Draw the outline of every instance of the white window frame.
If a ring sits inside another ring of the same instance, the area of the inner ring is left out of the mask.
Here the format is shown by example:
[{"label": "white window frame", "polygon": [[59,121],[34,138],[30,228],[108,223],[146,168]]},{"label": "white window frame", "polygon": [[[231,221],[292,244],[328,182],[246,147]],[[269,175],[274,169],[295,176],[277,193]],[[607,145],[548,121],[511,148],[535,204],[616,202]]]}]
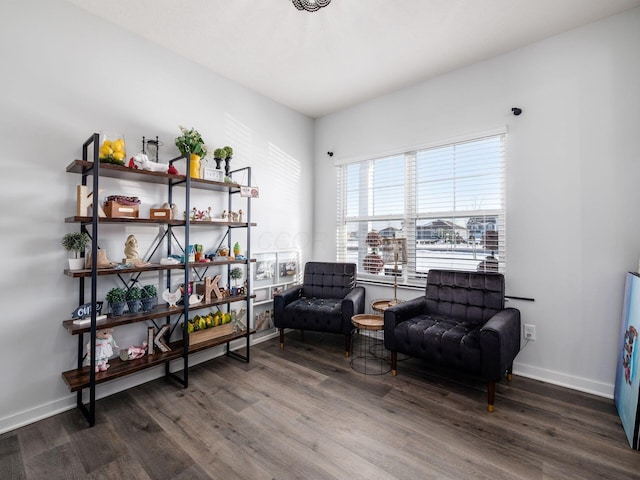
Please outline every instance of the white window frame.
[{"label": "white window frame", "polygon": [[[368,229],[369,222],[402,222],[402,237],[406,238],[407,250],[407,263],[400,269],[402,273],[398,280],[399,285],[419,286],[424,284],[425,272],[417,271],[416,244],[416,223],[431,218],[466,218],[486,216],[497,219],[498,231],[498,244],[495,256],[499,273],[506,273],[507,260],[506,243],[506,160],[505,156],[506,128],[500,128],[489,131],[405,149],[399,152],[388,152],[382,155],[351,159],[336,162],[337,172],[337,237],[336,261],[354,261],[353,254],[348,252],[348,225],[360,222]],[[419,152],[487,139],[489,137],[498,137],[500,141],[499,178],[500,204],[498,208],[462,210],[447,212],[418,212],[416,193],[416,159]],[[360,186],[360,207],[357,215],[347,213],[347,170],[350,165],[359,164],[365,167],[372,162],[398,156],[404,157],[405,174],[404,211],[397,214],[373,215],[361,206],[371,203],[371,188],[364,175],[360,174],[360,182],[366,182]],[[393,275],[367,273],[363,268],[363,257],[368,250],[358,241],[358,279],[365,282],[393,284]],[[439,267],[434,264],[428,268],[442,268],[466,270],[481,268],[481,262],[487,258],[483,249],[482,254],[473,258],[473,266],[470,260],[464,262],[452,260],[453,265]],[[489,257],[489,263],[484,263],[484,267],[496,268],[493,257]],[[467,263],[465,268],[457,268],[456,264]],[[362,238],[362,232],[358,232],[358,238]],[[474,243],[469,239],[468,244]]]}]

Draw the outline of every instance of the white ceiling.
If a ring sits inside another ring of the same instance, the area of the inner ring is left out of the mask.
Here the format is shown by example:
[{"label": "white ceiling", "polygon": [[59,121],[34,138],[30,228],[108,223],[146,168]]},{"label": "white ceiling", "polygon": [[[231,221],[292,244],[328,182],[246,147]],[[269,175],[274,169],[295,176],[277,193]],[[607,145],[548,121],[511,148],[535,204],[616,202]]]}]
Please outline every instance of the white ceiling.
[{"label": "white ceiling", "polygon": [[640,0],[334,0],[326,7],[314,13],[297,10],[290,0],[66,0],[80,7],[194,61],[219,74],[311,117],[319,117],[363,101],[500,54],[639,5]]}]

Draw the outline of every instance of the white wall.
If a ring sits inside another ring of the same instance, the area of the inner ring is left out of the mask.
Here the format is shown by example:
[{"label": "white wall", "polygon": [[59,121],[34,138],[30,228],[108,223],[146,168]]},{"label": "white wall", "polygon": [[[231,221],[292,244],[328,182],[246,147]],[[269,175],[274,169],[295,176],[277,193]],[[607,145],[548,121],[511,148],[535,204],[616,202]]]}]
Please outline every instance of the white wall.
[{"label": "white wall", "polygon": [[[81,156],[81,143],[95,131],[108,128],[122,131],[126,136],[129,155],[138,152],[142,136],[159,136],[165,145],[161,150],[161,161],[178,156],[173,141],[179,132],[178,125],[198,128],[209,145],[219,147],[229,144],[236,150],[231,167],[254,166],[254,182],[261,187],[259,199],[253,202],[253,218],[259,225],[253,232],[253,251],[301,248],[304,261],[311,256],[313,183],[312,172],[314,120],[292,111],[60,0],[5,0],[0,5],[0,58],[3,66],[0,87],[0,196],[3,207],[0,247],[3,256],[0,292],[0,432],[75,405],[75,395],[69,394],[60,373],[76,366],[76,338],[66,333],[61,323],[77,305],[77,281],[63,275],[67,256],[59,244],[63,234],[79,227],[63,221],[75,212],[75,187],[81,177],[64,172],[68,163]],[[129,232],[138,235],[143,250],[156,232],[145,227],[110,227],[103,230],[111,235],[101,240],[112,260],[122,259],[124,241]],[[134,182],[108,183],[106,194],[117,193],[139,195],[143,201],[142,212],[146,216],[149,207],[164,199],[157,187]],[[160,369],[100,386],[99,396],[160,375]],[[116,328],[114,336],[120,347],[142,342],[143,333],[134,326]],[[198,242],[210,246],[214,240],[202,234]],[[197,361],[217,353],[211,351],[197,356]],[[213,200],[199,197],[203,209]],[[103,288],[115,285],[114,280],[106,280]]]},{"label": "white wall", "polygon": [[[316,185],[314,258],[335,260],[335,161],[397,151],[407,147],[507,125],[507,241],[508,251],[507,294],[535,298],[535,302],[511,301],[510,305],[521,309],[523,321],[537,326],[537,341],[529,343],[516,359],[516,373],[607,396],[613,394],[625,272],[637,269],[640,250],[640,227],[637,214],[640,197],[640,89],[637,82],[640,77],[640,9],[636,9],[544,41],[319,119],[316,123]],[[367,301],[389,296],[389,291],[367,286]],[[524,113],[517,118],[510,113],[513,106],[521,107]],[[399,296],[407,298],[418,296],[415,291],[402,291]],[[334,158],[327,157],[326,151],[334,151]]]}]

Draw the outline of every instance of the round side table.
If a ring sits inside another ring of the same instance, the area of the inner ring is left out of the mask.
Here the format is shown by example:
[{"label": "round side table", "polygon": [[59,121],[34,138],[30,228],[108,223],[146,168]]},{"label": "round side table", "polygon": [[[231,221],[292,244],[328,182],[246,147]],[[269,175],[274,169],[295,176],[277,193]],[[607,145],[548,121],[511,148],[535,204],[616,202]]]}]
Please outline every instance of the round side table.
[{"label": "round side table", "polygon": [[384,299],[382,300],[376,300],[372,302],[371,306],[372,310],[376,312],[383,313],[386,309],[399,303],[401,302],[396,300],[390,299]]},{"label": "round side table", "polygon": [[[391,307],[401,303],[401,300],[387,299],[382,299],[378,300],[374,300],[371,305],[372,310],[375,312],[379,312],[384,319],[384,311]],[[409,359],[409,355],[398,353],[397,356],[397,361],[401,361]]]},{"label": "round side table", "polygon": [[352,324],[354,328],[353,354],[350,362],[351,366],[355,371],[368,375],[379,375],[388,373],[391,369],[389,352],[384,348],[382,339],[378,337],[378,332],[383,332],[384,326],[384,320],[382,315],[362,314],[352,316]]}]

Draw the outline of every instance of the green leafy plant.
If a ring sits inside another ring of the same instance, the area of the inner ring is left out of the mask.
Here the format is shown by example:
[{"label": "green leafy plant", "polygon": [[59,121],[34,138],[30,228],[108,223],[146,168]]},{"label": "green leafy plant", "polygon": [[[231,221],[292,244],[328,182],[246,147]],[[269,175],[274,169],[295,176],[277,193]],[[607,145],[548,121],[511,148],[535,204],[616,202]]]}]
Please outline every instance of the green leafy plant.
[{"label": "green leafy plant", "polygon": [[142,287],[141,294],[141,298],[153,298],[157,297],[157,289],[155,285],[145,285]]},{"label": "green leafy plant", "polygon": [[208,154],[208,150],[202,137],[194,128],[188,129],[182,126],[178,126],[183,134],[175,139],[175,144],[182,155],[191,154],[195,154],[204,157]]},{"label": "green leafy plant", "polygon": [[87,233],[83,232],[75,232],[71,233],[68,233],[63,236],[61,243],[65,250],[75,252],[75,258],[78,258],[78,254],[83,251],[91,243],[91,239]]},{"label": "green leafy plant", "polygon": [[118,303],[126,301],[126,290],[122,288],[118,287],[114,287],[107,292],[105,298],[108,303]]},{"label": "green leafy plant", "polygon": [[226,158],[232,159],[231,158],[233,155],[233,151],[232,147],[228,146],[226,146],[222,149],[226,151]]},{"label": "green leafy plant", "polygon": [[237,280],[241,279],[243,275],[242,269],[240,267],[236,267],[231,270],[229,274],[231,279],[233,279],[236,286],[237,286]]},{"label": "green leafy plant", "polygon": [[141,299],[142,292],[141,288],[136,286],[132,286],[127,290],[126,295],[126,300],[136,300]]},{"label": "green leafy plant", "polygon": [[227,155],[227,150],[223,148],[217,148],[219,149],[215,149],[213,155],[214,155],[214,159],[219,160],[223,160],[227,158],[228,154]]}]

